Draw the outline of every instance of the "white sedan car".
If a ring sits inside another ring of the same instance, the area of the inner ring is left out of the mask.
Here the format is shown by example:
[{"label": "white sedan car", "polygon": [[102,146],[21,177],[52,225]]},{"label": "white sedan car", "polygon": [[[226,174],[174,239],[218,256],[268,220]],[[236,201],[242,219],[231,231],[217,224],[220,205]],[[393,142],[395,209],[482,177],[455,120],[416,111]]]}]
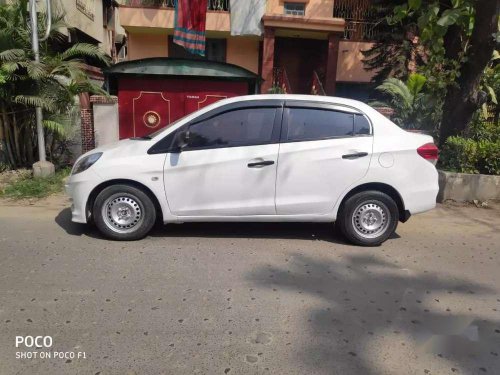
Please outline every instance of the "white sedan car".
[{"label": "white sedan car", "polygon": [[75,164],[66,188],[72,199],[72,221],[80,223],[93,222],[106,237],[117,240],[137,240],[147,235],[158,218],[167,223],[202,221],[303,222],[334,222],[347,239],[356,244],[370,246],[381,244],[394,232],[399,221],[405,222],[411,215],[434,208],[438,191],[438,176],[435,166],[439,153],[430,136],[404,131],[374,109],[358,101],[333,97],[290,95],[253,95],[223,100],[202,109],[147,137],[127,139],[95,149],[81,156]]}]

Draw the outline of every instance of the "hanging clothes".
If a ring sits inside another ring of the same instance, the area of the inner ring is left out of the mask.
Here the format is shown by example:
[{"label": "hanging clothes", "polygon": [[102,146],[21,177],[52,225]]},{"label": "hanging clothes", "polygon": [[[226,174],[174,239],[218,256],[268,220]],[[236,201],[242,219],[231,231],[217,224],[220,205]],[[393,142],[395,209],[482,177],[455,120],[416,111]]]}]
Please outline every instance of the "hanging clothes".
[{"label": "hanging clothes", "polygon": [[205,56],[206,32],[206,24],[207,0],[176,0],[175,9],[175,21],[173,42],[184,47],[188,51],[191,53]]},{"label": "hanging clothes", "polygon": [[255,35],[259,36],[263,34],[263,29],[261,21],[266,9],[266,0],[230,0],[231,33],[232,36],[243,35]]}]

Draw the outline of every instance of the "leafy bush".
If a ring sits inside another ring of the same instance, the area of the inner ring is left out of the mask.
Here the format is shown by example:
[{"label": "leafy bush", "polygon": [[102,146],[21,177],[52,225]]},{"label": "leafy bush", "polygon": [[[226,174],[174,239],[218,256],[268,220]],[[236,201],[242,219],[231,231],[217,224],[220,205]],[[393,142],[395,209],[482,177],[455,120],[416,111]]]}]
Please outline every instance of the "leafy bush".
[{"label": "leafy bush", "polygon": [[487,108],[491,109],[491,114],[488,113],[488,117],[484,116],[483,110],[477,111],[472,120],[468,128],[464,133],[464,137],[471,138],[477,140],[489,140],[494,142],[500,139],[500,124],[498,121],[497,114],[496,116],[495,111],[497,111],[496,106],[492,105]]},{"label": "leafy bush", "polygon": [[475,173],[500,175],[500,140],[491,141],[486,139],[478,140],[455,136],[448,138],[440,153],[439,167],[445,170],[463,173]]},{"label": "leafy bush", "polygon": [[497,140],[496,142],[488,141],[477,141],[478,153],[478,157],[477,164],[479,172],[485,174],[489,174],[500,175],[500,141]]}]

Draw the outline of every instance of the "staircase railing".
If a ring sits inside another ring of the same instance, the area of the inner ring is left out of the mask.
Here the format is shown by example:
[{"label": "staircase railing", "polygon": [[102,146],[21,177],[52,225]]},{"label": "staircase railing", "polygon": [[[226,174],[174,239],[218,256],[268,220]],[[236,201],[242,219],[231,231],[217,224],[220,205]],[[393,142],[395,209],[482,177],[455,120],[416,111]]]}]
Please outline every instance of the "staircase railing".
[{"label": "staircase railing", "polygon": [[292,92],[291,86],[287,76],[286,69],[281,67],[274,67],[273,70],[273,75],[272,90],[276,91],[280,91],[283,93],[287,94],[291,94]]},{"label": "staircase railing", "polygon": [[311,88],[311,93],[312,95],[316,95],[325,96],[326,94],[321,81],[316,71],[313,71],[312,83]]}]

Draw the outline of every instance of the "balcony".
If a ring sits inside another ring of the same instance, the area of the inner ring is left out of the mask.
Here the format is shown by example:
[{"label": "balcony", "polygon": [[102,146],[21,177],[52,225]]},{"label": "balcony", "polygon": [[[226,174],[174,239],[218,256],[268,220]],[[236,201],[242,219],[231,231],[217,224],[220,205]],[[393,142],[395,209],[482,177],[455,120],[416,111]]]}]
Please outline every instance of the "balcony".
[{"label": "balcony", "polygon": [[[172,34],[174,26],[174,0],[122,0],[119,9],[119,16],[122,27],[129,32],[135,32],[146,33],[151,32],[163,34]],[[230,25],[229,0],[209,0],[207,12],[206,23],[207,36],[211,36],[211,34],[229,33]]]},{"label": "balcony", "polygon": [[76,8],[91,20],[94,21],[94,11],[95,7],[94,0],[76,0]]},{"label": "balcony", "polygon": [[[124,6],[142,8],[146,7],[153,8],[167,8],[174,9],[175,0],[121,0],[120,4]],[[212,11],[229,12],[229,0],[208,0],[207,5],[207,10]]]}]

